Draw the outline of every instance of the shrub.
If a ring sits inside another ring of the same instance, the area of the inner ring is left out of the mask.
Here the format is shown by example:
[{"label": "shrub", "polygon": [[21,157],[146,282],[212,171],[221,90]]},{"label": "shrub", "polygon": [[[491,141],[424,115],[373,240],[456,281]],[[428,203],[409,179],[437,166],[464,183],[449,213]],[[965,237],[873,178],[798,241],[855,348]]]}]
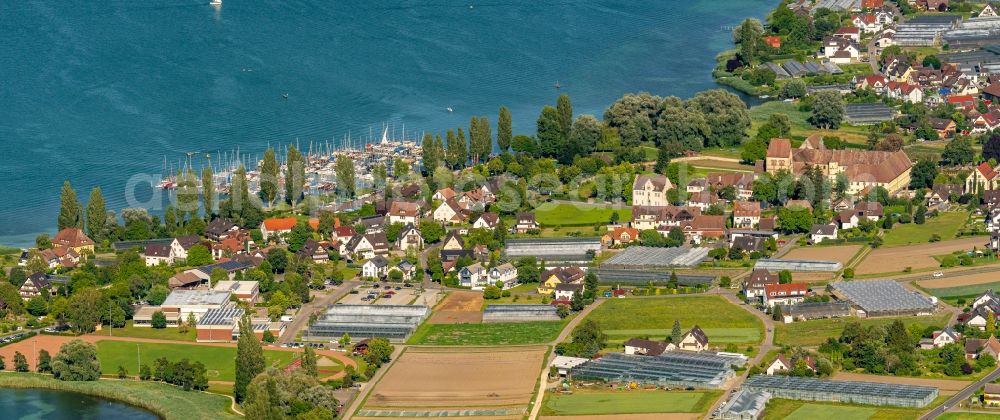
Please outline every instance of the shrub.
[{"label": "shrub", "polygon": [[75,339],[62,345],[52,364],[52,369],[54,376],[58,379],[66,381],[92,381],[97,380],[100,376],[100,363],[97,357],[97,351],[94,345],[78,339]]}]

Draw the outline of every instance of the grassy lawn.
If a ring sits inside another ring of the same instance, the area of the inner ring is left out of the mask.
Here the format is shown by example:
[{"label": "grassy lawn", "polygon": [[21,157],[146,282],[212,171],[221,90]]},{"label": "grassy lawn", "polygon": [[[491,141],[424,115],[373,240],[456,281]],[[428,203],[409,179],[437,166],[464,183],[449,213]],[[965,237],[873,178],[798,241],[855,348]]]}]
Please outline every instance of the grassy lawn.
[{"label": "grassy lawn", "polygon": [[[124,328],[116,328],[112,329],[111,335],[118,337],[144,338],[151,339],[172,340],[192,342],[196,341],[196,337],[197,331],[193,328],[189,328],[187,334],[180,334],[178,328],[174,328],[156,329],[148,327],[133,327],[133,321],[129,320]],[[108,335],[106,330],[96,334],[103,335]]]},{"label": "grassy lawn", "polygon": [[[116,375],[119,366],[124,366],[130,375],[139,375],[138,359],[152,368],[155,359],[164,357],[173,362],[186,358],[193,362],[198,361],[202,362],[207,368],[209,381],[233,381],[235,376],[235,365],[236,347],[207,346],[183,344],[142,343],[106,340],[97,342],[98,353],[103,375]],[[283,351],[265,350],[265,356],[268,366],[283,367],[293,360],[296,353]]]},{"label": "grassy lawn", "polygon": [[514,295],[497,299],[485,300],[483,305],[483,309],[488,306],[502,304],[542,304],[542,295],[534,294],[536,295]]},{"label": "grassy lawn", "polygon": [[925,224],[919,225],[914,223],[906,224],[897,224],[883,236],[884,246],[901,246],[911,244],[921,244],[929,242],[931,235],[938,234],[942,240],[954,239],[959,228],[961,228],[969,217],[968,213],[964,212],[943,212],[936,217],[927,219]]},{"label": "grassy lawn", "polygon": [[601,325],[604,331],[609,337],[609,345],[620,346],[622,342],[630,338],[646,336],[661,340],[670,334],[675,319],[681,323],[682,329],[686,330],[696,325],[701,326],[712,343],[756,344],[763,338],[763,326],[760,320],[745,310],[727,302],[724,298],[716,296],[689,296],[687,297],[637,298],[615,299],[609,300],[593,311],[588,317]]},{"label": "grassy lawn", "polygon": [[997,419],[1000,415],[1000,411],[996,414],[977,413],[965,412],[949,412],[951,413],[946,413],[937,418],[943,420],[974,420]]},{"label": "grassy lawn", "polygon": [[516,323],[460,324],[433,324],[425,323],[417,329],[408,341],[409,344],[424,345],[464,345],[475,346],[540,344],[550,342],[556,338],[565,325],[566,320],[560,321],[539,321]]},{"label": "grassy lawn", "polygon": [[150,382],[104,380],[80,382],[73,382],[56,380],[50,376],[31,373],[22,373],[4,372],[0,377],[0,388],[27,388],[48,389],[73,392],[120,401],[152,411],[162,418],[173,419],[232,419],[243,418],[230,411],[231,400],[227,397],[207,393],[188,391],[167,384]]},{"label": "grassy lawn", "polygon": [[705,411],[714,400],[721,394],[717,391],[705,392],[672,392],[656,390],[652,391],[641,390],[625,391],[606,391],[576,390],[571,394],[547,394],[540,414],[544,416],[557,415],[643,414],[648,413],[699,413]]},{"label": "grassy lawn", "polygon": [[782,399],[771,399],[762,419],[769,420],[785,419],[800,420],[838,420],[849,419],[853,420],[870,419],[874,420],[905,419],[917,419],[924,409],[913,409],[889,407],[867,406],[848,404],[803,401]]},{"label": "grassy lawn", "polygon": [[826,135],[835,136],[852,143],[865,144],[867,136],[867,127],[855,127],[844,124],[839,130],[819,130],[807,122],[810,113],[799,111],[797,104],[780,101],[769,101],[748,109],[753,123],[747,134],[751,139],[755,136],[758,129],[768,118],[772,114],[786,114],[789,118],[791,129],[791,138],[801,140],[815,133]]},{"label": "grassy lawn", "polygon": [[795,322],[790,324],[779,323],[775,324],[775,345],[802,346],[817,346],[824,342],[829,337],[839,337],[845,325],[849,322],[859,322],[865,325],[887,325],[897,319],[901,320],[906,324],[918,324],[922,326],[936,326],[940,327],[946,324],[950,317],[949,313],[943,313],[930,316],[923,316],[891,317],[866,319],[848,318],[822,319]]},{"label": "grassy lawn", "polygon": [[541,205],[535,211],[538,222],[544,226],[591,226],[598,223],[604,224],[608,223],[613,213],[617,212],[620,220],[631,220],[631,208],[622,208],[616,209],[601,205],[594,205],[582,203],[576,204],[555,203],[549,202]]}]

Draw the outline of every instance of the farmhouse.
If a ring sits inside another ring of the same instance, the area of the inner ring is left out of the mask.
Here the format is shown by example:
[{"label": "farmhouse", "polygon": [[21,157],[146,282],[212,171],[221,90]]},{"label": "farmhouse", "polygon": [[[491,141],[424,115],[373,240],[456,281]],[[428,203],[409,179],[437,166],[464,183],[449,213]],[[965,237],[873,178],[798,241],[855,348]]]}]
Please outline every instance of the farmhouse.
[{"label": "farmhouse", "polygon": [[581,269],[576,267],[568,267],[564,268],[555,268],[541,273],[540,278],[541,283],[537,289],[537,292],[542,295],[550,295],[554,293],[558,284],[565,284],[578,283],[582,282],[585,276],[585,272]]},{"label": "farmhouse", "polygon": [[810,356],[806,356],[795,359],[791,359],[783,354],[779,354],[775,360],[771,363],[765,371],[767,375],[773,375],[777,373],[786,373],[794,369],[799,361],[803,361],[806,368],[815,373],[816,371],[816,360]]},{"label": "farmhouse", "polygon": [[779,276],[775,273],[770,272],[766,269],[756,269],[743,281],[743,294],[749,299],[763,299],[765,292],[765,286],[770,285],[775,285],[779,284]]},{"label": "farmhouse", "polygon": [[632,338],[624,342],[624,353],[630,355],[638,355],[657,356],[668,350],[672,350],[674,346],[669,343],[644,339]]},{"label": "farmhouse", "polygon": [[763,304],[767,307],[772,307],[775,305],[793,305],[802,302],[808,293],[808,285],[799,283],[790,283],[788,284],[768,284],[764,286],[764,291]]}]

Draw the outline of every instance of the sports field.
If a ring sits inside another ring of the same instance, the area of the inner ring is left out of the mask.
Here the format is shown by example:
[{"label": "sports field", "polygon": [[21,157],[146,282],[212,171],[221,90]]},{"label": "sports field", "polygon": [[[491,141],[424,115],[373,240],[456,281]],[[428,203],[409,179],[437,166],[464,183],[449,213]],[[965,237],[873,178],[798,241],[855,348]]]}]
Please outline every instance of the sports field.
[{"label": "sports field", "polygon": [[[117,341],[104,340],[96,343],[103,375],[117,375],[119,365],[125,367],[130,375],[138,375],[140,362],[153,368],[155,359],[165,357],[173,363],[187,357],[191,362],[200,361],[207,367],[209,381],[233,381],[235,376],[235,363],[236,347],[209,346],[190,344],[175,344]],[[290,363],[297,353],[288,351],[264,350],[267,366],[282,367]]]},{"label": "sports field", "polygon": [[924,224],[911,223],[907,224],[896,224],[883,235],[883,246],[888,247],[916,244],[923,244],[928,242],[933,234],[938,234],[943,241],[955,238],[956,233],[965,223],[969,216],[968,212],[963,211],[959,212],[943,212],[936,217],[928,218]]},{"label": "sports field", "polygon": [[677,297],[613,299],[607,301],[588,315],[588,318],[598,323],[609,337],[609,346],[616,347],[629,338],[647,336],[653,339],[663,339],[670,334],[675,319],[679,321],[683,330],[687,330],[696,325],[703,329],[712,343],[756,344],[763,338],[763,326],[760,320],[745,310],[734,305],[719,296],[685,296]]},{"label": "sports field", "polygon": [[404,410],[417,413],[439,409],[526,408],[534,392],[547,349],[543,346],[515,348],[465,348],[459,349],[421,348],[409,348],[391,365],[385,374],[374,386],[364,405],[364,410]]},{"label": "sports field", "polygon": [[540,321],[513,323],[470,324],[435,324],[425,323],[417,329],[407,342],[410,344],[428,345],[481,346],[504,345],[538,344],[547,343],[557,338],[565,324],[565,320],[559,321]]},{"label": "sports field", "polygon": [[574,390],[572,394],[559,394],[547,393],[540,415],[587,415],[620,414],[671,413],[699,413],[705,411],[714,400],[721,394],[717,391],[700,391],[694,392],[678,391],[672,392],[655,390],[608,391]]},{"label": "sports field", "polygon": [[603,205],[597,205],[582,203],[569,204],[548,202],[536,208],[535,213],[537,222],[543,226],[590,226],[596,224],[607,224],[613,213],[617,212],[620,220],[625,221],[630,220],[632,216],[630,208],[620,208],[616,209]]}]

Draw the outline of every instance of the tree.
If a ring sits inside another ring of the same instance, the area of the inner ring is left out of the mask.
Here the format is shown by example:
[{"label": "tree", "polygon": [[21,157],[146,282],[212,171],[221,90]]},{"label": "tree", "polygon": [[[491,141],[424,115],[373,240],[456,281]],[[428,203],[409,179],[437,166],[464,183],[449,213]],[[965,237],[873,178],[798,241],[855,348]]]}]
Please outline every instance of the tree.
[{"label": "tree", "polygon": [[794,208],[782,207],[778,212],[777,222],[780,228],[787,232],[797,232],[799,233],[808,232],[812,225],[814,220],[812,215],[807,208],[793,207]]},{"label": "tree", "polygon": [[29,367],[26,358],[21,352],[15,351],[13,359],[15,370],[17,372],[29,372]]},{"label": "tree", "polygon": [[501,298],[501,293],[502,293],[501,289],[494,285],[490,285],[485,287],[483,294],[483,299],[493,300]]},{"label": "tree", "polygon": [[655,138],[654,127],[654,122],[663,104],[663,98],[644,92],[636,94],[626,94],[611,104],[604,114],[604,121],[610,129],[602,138],[601,145],[604,150],[613,149],[620,147],[631,148],[645,141],[651,141]]},{"label": "tree", "polygon": [[820,91],[813,95],[811,116],[808,119],[810,123],[819,128],[832,129],[838,129],[845,113],[845,108],[843,99],[839,93],[835,91]]},{"label": "tree", "polygon": [[573,108],[568,94],[562,93],[557,99],[557,104],[556,109],[558,113],[558,125],[563,137],[564,138],[568,137],[573,123]]},{"label": "tree", "polygon": [[713,129],[699,109],[682,107],[667,107],[660,114],[656,124],[656,140],[659,145],[667,149],[672,156],[677,156],[686,151],[700,151],[713,135]]},{"label": "tree", "polygon": [[287,148],[285,161],[286,167],[284,180],[285,182],[285,200],[294,207],[298,203],[302,196],[303,192],[303,185],[305,181],[305,164],[304,159],[300,151],[293,145],[289,144]]},{"label": "tree", "polygon": [[924,57],[922,61],[922,67],[931,67],[935,69],[940,69],[942,65],[941,60],[935,55],[931,54]]},{"label": "tree", "polygon": [[917,209],[914,215],[914,219],[913,219],[915,224],[925,224],[927,210],[925,206],[921,205]]},{"label": "tree", "polygon": [[399,180],[404,178],[409,174],[410,170],[410,164],[406,161],[400,158],[396,158],[393,164],[393,175],[396,180]]},{"label": "tree", "polygon": [[69,323],[73,325],[76,330],[83,333],[92,332],[97,324],[101,319],[101,293],[96,290],[91,288],[81,290],[77,291],[70,297],[66,311],[66,316]]},{"label": "tree", "polygon": [[364,357],[367,363],[376,367],[380,367],[384,363],[389,361],[395,347],[385,338],[374,338],[369,340],[368,345],[368,350]]},{"label": "tree", "polygon": [[487,117],[472,117],[470,121],[469,136],[470,134],[470,153],[474,165],[484,160],[492,150],[492,137],[490,125]]},{"label": "tree", "polygon": [[310,376],[314,377],[318,377],[317,357],[315,351],[312,347],[306,345],[304,352],[302,356],[301,368],[303,372]]},{"label": "tree", "polygon": [[780,270],[778,274],[779,274],[779,283],[782,284],[788,284],[792,282],[792,274],[789,270],[785,269],[787,270]]},{"label": "tree", "polygon": [[679,320],[675,319],[672,327],[671,334],[667,339],[674,344],[678,346],[681,341],[683,336],[683,332]]},{"label": "tree", "polygon": [[28,313],[34,316],[44,316],[47,312],[47,302],[45,298],[40,295],[33,297],[28,301],[27,308]]},{"label": "tree", "polygon": [[982,156],[983,160],[996,160],[1000,161],[1000,132],[992,132],[984,144],[982,151]]},{"label": "tree", "polygon": [[705,147],[722,146],[735,146],[741,144],[746,136],[746,131],[750,128],[751,120],[746,104],[739,96],[722,89],[716,89],[698,93],[685,104],[686,107],[699,110],[711,128],[711,137],[706,139]]},{"label": "tree", "polygon": [[783,319],[783,310],[781,305],[780,304],[776,304],[772,306],[772,319],[776,321],[779,321]]},{"label": "tree", "polygon": [[191,247],[188,251],[188,256],[186,262],[187,265],[194,266],[201,266],[211,264],[213,260],[210,250],[205,245],[198,244]]},{"label": "tree", "polygon": [[898,134],[893,133],[888,135],[881,141],[877,143],[874,149],[878,151],[884,151],[893,152],[898,151],[902,149],[904,145],[904,141],[902,137]]},{"label": "tree", "polygon": [[959,136],[946,145],[940,158],[946,163],[957,165],[963,165],[973,162],[975,155],[972,143],[971,138],[964,136]]},{"label": "tree", "polygon": [[506,106],[500,106],[497,128],[497,144],[501,152],[504,153],[510,148],[513,138],[512,129],[512,120],[510,112]]},{"label": "tree", "polygon": [[807,94],[806,83],[801,79],[791,79],[782,86],[780,96],[786,99],[799,98],[803,97]]},{"label": "tree", "polygon": [[565,163],[571,163],[576,156],[589,154],[596,149],[598,143],[602,135],[602,125],[593,115],[580,115],[573,123],[568,136],[568,140],[560,155],[560,162]]},{"label": "tree", "polygon": [[162,311],[155,311],[152,315],[150,324],[152,328],[159,329],[167,328],[167,321],[165,315]]},{"label": "tree", "polygon": [[339,345],[343,348],[344,348],[348,347],[351,343],[351,338],[349,334],[345,332],[341,339],[339,341]]},{"label": "tree", "polygon": [[443,226],[435,221],[421,223],[420,228],[421,236],[427,244],[435,243],[441,240],[445,233]]},{"label": "tree", "polygon": [[242,402],[247,396],[247,388],[251,380],[265,370],[265,361],[262,347],[255,334],[250,320],[249,313],[245,312],[239,323],[239,337],[237,343],[236,367],[234,387],[234,394],[235,398],[238,402]]},{"label": "tree", "polygon": [[749,72],[743,73],[748,76],[747,81],[754,86],[768,86],[773,85],[776,78],[775,72],[767,67],[760,66],[750,70]]},{"label": "tree", "polygon": [[55,378],[65,381],[92,381],[97,380],[100,376],[100,363],[97,357],[97,352],[96,347],[92,344],[79,339],[74,339],[62,345],[51,364],[53,374]]},{"label": "tree", "polygon": [[306,220],[299,220],[295,225],[287,236],[288,250],[293,253],[298,252],[304,245],[306,241],[312,238],[312,232],[314,232]]},{"label": "tree", "polygon": [[938,166],[935,162],[928,160],[921,160],[916,163],[911,171],[910,189],[928,188],[932,188],[934,184],[934,181],[938,174]]},{"label": "tree", "polygon": [[277,383],[273,377],[269,375],[259,375],[261,376],[254,378],[252,385],[248,383],[248,395],[246,396],[245,413],[246,418],[252,420],[258,420],[281,419],[286,417],[282,410],[279,391]]},{"label": "tree", "polygon": [[438,148],[439,144],[435,142],[434,136],[430,133],[425,133],[422,140],[423,156],[423,167],[427,174],[433,175],[438,167],[441,165],[443,158],[443,150]]},{"label": "tree", "polygon": [[738,47],[738,54],[743,64],[748,65],[753,63],[758,57],[761,48],[764,31],[762,23],[758,19],[748,18],[743,21],[740,25],[733,30],[733,41]]},{"label": "tree", "polygon": [[277,197],[279,181],[279,165],[277,161],[275,150],[271,147],[268,147],[263,156],[263,161],[261,165],[259,186],[263,200],[267,203],[268,207],[272,206]]},{"label": "tree", "polygon": [[463,131],[460,127],[456,132],[450,129],[446,132],[447,149],[446,158],[448,165],[451,169],[457,169],[465,165],[468,160],[468,156],[467,147]]},{"label": "tree", "polygon": [[68,180],[63,183],[61,194],[61,203],[57,223],[57,229],[60,230],[67,228],[82,228],[83,217],[80,203],[78,202],[76,193]]},{"label": "tree", "polygon": [[201,179],[202,187],[203,206],[207,220],[212,215],[217,213],[218,206],[214,180],[214,174],[211,165],[207,165],[202,170]]},{"label": "tree", "polygon": [[335,171],[337,182],[337,190],[343,197],[352,198],[355,196],[356,187],[355,172],[355,167],[353,162],[347,155],[343,154],[337,156],[335,164]]},{"label": "tree", "polygon": [[51,373],[52,369],[51,365],[52,359],[49,353],[45,348],[39,351],[38,357],[38,361],[36,370],[40,373]]},{"label": "tree", "polygon": [[561,126],[561,118],[560,111],[554,107],[546,105],[542,110],[538,118],[536,125],[536,136],[538,140],[539,151],[543,157],[556,157],[564,144],[565,134]]},{"label": "tree", "polygon": [[107,225],[108,218],[102,191],[100,187],[94,187],[91,192],[88,202],[86,214],[87,220],[87,233],[93,240],[98,241],[104,238],[104,232]]}]

